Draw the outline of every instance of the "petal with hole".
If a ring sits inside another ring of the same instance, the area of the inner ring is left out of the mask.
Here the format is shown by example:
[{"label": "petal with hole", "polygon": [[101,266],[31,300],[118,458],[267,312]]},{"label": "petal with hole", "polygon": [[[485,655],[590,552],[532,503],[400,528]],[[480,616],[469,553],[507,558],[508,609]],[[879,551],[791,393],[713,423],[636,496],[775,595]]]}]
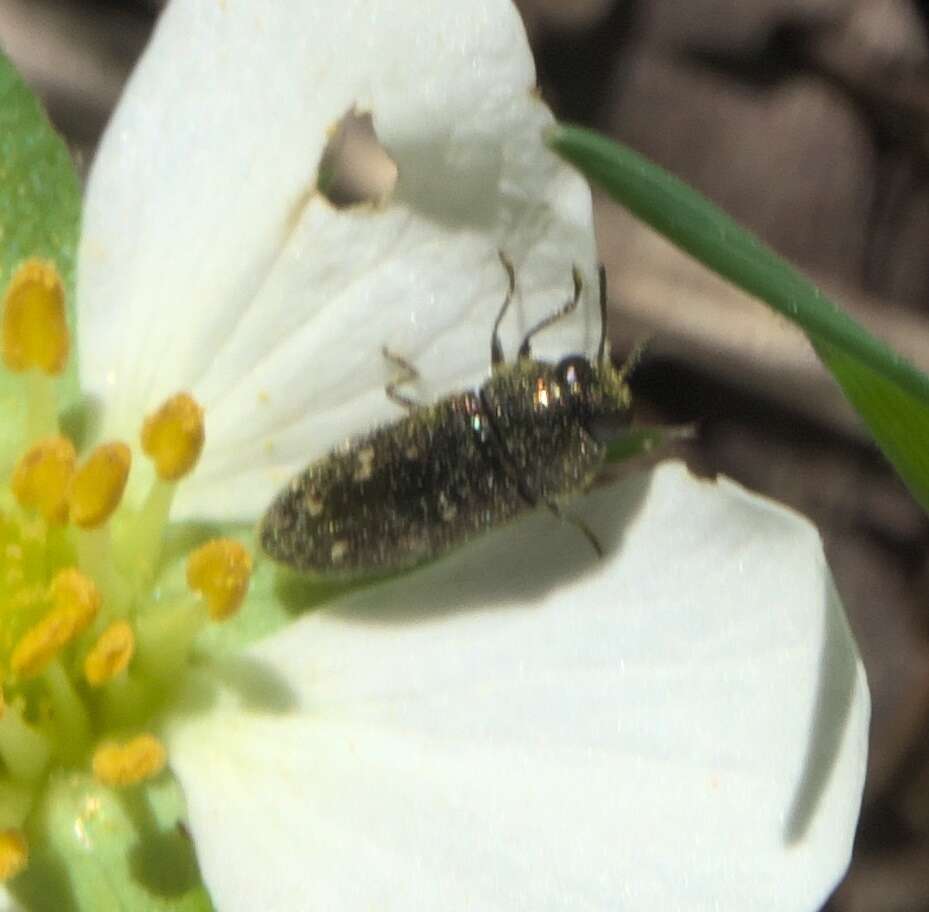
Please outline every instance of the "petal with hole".
[{"label": "petal with hole", "polygon": [[[553,119],[535,92],[535,73],[521,21],[510,0],[478,0],[465,6],[428,0],[322,0],[288,3],[174,1],[166,10],[104,138],[90,178],[79,267],[80,366],[82,383],[103,409],[102,434],[134,437],[141,415],[181,388],[192,391],[207,408],[207,443],[196,475],[179,490],[175,516],[253,519],[290,476],[348,434],[399,415],[382,390],[391,373],[380,352],[384,344],[416,363],[424,379],[418,392],[425,400],[481,381],[488,374],[490,330],[507,284],[496,252],[502,248],[516,265],[522,295],[503,331],[510,354],[533,320],[556,309],[571,292],[573,263],[589,278],[584,309],[539,339],[540,355],[596,349],[595,258],[589,189],[541,143],[540,130]],[[336,208],[317,190],[317,170],[331,131],[351,109],[370,113],[379,138],[399,169],[395,191],[382,206]]]}]

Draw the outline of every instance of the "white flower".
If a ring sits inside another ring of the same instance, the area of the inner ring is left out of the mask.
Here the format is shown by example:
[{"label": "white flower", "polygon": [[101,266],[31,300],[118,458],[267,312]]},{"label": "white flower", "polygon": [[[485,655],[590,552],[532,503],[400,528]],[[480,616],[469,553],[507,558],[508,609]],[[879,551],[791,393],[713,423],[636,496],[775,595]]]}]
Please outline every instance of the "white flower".
[{"label": "white flower", "polygon": [[[864,675],[814,532],[806,522],[725,482],[697,482],[674,464],[615,487],[599,489],[575,507],[606,542],[608,556],[598,561],[577,531],[542,514],[487,536],[421,572],[343,596],[251,648],[247,665],[193,678],[189,711],[168,714],[164,730],[170,764],[184,786],[202,874],[218,909],[651,909],[814,910],[823,902],[847,865],[864,775],[868,699]],[[540,142],[550,115],[534,93],[534,71],[521,23],[507,0],[443,3],[436,0],[173,0],[106,134],[89,183],[79,274],[79,355],[83,390],[100,401],[103,436],[134,437],[138,417],[179,389],[189,389],[206,408],[206,447],[198,470],[179,487],[172,518],[254,522],[284,481],[349,434],[398,416],[382,391],[391,372],[379,353],[385,344],[419,367],[424,401],[483,381],[488,376],[490,328],[506,287],[497,250],[514,260],[522,295],[503,336],[511,357],[526,327],[557,308],[570,292],[572,264],[589,279],[583,309],[537,339],[539,357],[595,350],[599,325],[592,295],[595,258],[589,192]],[[351,108],[371,113],[379,137],[398,167],[398,185],[384,206],[335,209],[314,187],[328,131]]]}]

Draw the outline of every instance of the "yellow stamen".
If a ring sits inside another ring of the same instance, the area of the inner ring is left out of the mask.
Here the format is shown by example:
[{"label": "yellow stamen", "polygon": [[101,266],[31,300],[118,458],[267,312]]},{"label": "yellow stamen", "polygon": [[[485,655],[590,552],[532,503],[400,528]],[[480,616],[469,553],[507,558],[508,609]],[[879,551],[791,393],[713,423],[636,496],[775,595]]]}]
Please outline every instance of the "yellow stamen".
[{"label": "yellow stamen", "polygon": [[55,610],[69,613],[73,619],[75,627],[75,635],[81,633],[95,618],[101,603],[100,592],[91,578],[72,567],[63,569],[57,573],[50,586],[50,594]]},{"label": "yellow stamen", "polygon": [[152,735],[145,733],[123,743],[112,741],[103,743],[95,750],[92,761],[93,774],[101,783],[111,786],[130,786],[154,777],[160,773],[165,766],[167,757],[165,748],[159,740]]},{"label": "yellow stamen", "polygon": [[199,458],[205,438],[202,408],[188,393],[179,393],[169,399],[156,411],[145,419],[141,434],[141,441],[144,452],[152,458],[159,476],[163,481],[177,481],[192,470]]},{"label": "yellow stamen", "polygon": [[53,610],[21,637],[14,648],[10,660],[11,671],[19,677],[25,679],[33,677],[42,671],[74,636],[74,623],[70,613]]},{"label": "yellow stamen", "polygon": [[98,527],[108,519],[120,502],[128,476],[131,462],[131,453],[128,446],[120,442],[113,442],[96,447],[72,479],[68,494],[71,521],[83,528],[90,529]]},{"label": "yellow stamen", "polygon": [[37,259],[29,259],[20,265],[12,277],[3,299],[2,352],[4,362],[11,371],[18,372],[35,369],[47,374],[59,374],[66,365],[69,348],[69,337],[65,315],[63,283],[54,264]]},{"label": "yellow stamen", "polygon": [[135,650],[135,635],[129,623],[123,619],[114,622],[105,629],[86,657],[84,664],[85,678],[91,686],[99,687],[111,680],[128,667]]},{"label": "yellow stamen", "polygon": [[10,667],[14,674],[24,679],[33,677],[45,669],[61,650],[85,629],[95,617],[100,605],[100,595],[93,581],[73,568],[67,568],[57,573],[48,591],[54,607],[38,623],[26,631],[14,647],[10,660]]},{"label": "yellow stamen", "polygon": [[67,438],[56,436],[43,439],[30,448],[18,462],[12,475],[12,490],[17,500],[24,508],[37,510],[49,524],[60,524],[66,522],[68,514],[67,493],[69,484],[73,475],[76,458],[74,446]]},{"label": "yellow stamen", "polygon": [[215,620],[223,620],[236,613],[247,593],[252,566],[250,555],[240,543],[229,539],[213,539],[189,554],[187,565],[187,581],[190,588],[199,593],[207,600],[209,615]]},{"label": "yellow stamen", "polygon": [[22,832],[14,827],[0,831],[0,882],[7,882],[25,869],[27,865],[29,853],[28,844]]},{"label": "yellow stamen", "polygon": [[[21,783],[35,783],[45,775],[51,755],[52,745],[45,735],[22,717],[25,703],[21,695],[6,705],[3,717],[0,721],[0,755],[6,772],[15,780]],[[25,817],[25,813],[21,819],[11,819],[7,816],[0,826],[18,824]],[[0,814],[3,808],[3,797],[0,793]]]}]

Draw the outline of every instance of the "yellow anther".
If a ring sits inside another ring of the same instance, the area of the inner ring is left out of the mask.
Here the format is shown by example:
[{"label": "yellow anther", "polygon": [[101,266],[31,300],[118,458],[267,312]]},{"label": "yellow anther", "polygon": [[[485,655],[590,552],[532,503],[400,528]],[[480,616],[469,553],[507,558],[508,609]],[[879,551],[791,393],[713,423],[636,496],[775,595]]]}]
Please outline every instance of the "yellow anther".
[{"label": "yellow anther", "polygon": [[57,436],[43,439],[30,448],[18,462],[12,475],[12,490],[20,506],[38,511],[48,523],[60,524],[66,522],[68,514],[67,491],[74,472],[76,457],[74,446],[67,438]]},{"label": "yellow anther", "polygon": [[68,498],[71,521],[82,528],[92,529],[104,523],[117,507],[121,499],[128,476],[131,462],[131,453],[128,446],[119,441],[98,446],[73,476],[68,493]]},{"label": "yellow anther", "polygon": [[111,680],[128,667],[135,650],[135,636],[132,628],[126,620],[118,620],[109,625],[100,636],[86,657],[84,663],[85,678],[91,686],[99,687]]},{"label": "yellow anther", "polygon": [[59,653],[63,648],[82,632],[91,623],[100,607],[100,595],[93,581],[73,568],[66,568],[58,573],[52,582],[49,592],[53,607],[39,622],[26,631],[14,647],[10,659],[10,667],[14,674],[23,679],[28,679],[40,673]]},{"label": "yellow anther", "polygon": [[58,572],[50,585],[50,595],[55,611],[69,614],[73,621],[75,629],[73,636],[80,634],[94,620],[101,605],[101,595],[93,580],[72,566]]},{"label": "yellow anther", "polygon": [[0,882],[7,882],[24,870],[28,863],[29,851],[27,842],[22,832],[14,828],[0,830]]},{"label": "yellow anther", "polygon": [[31,258],[20,265],[13,275],[3,298],[2,327],[2,348],[3,360],[9,369],[16,372],[37,369],[47,374],[59,374],[66,365],[69,347],[69,337],[65,315],[63,283],[53,263]]},{"label": "yellow anther", "polygon": [[204,544],[189,555],[187,563],[187,581],[190,588],[199,593],[207,600],[209,615],[215,620],[224,620],[237,612],[247,592],[252,568],[251,558],[247,550],[239,543],[230,539],[214,539]]},{"label": "yellow anther", "polygon": [[68,612],[52,611],[34,626],[28,629],[13,648],[13,653],[10,657],[10,667],[15,674],[22,678],[32,678],[45,668],[74,636],[74,624]]},{"label": "yellow anther", "polygon": [[156,411],[145,419],[141,434],[142,449],[153,460],[159,477],[165,481],[176,481],[190,472],[198,461],[205,438],[202,407],[187,393],[179,393],[169,399]]},{"label": "yellow anther", "polygon": [[24,679],[33,677],[41,672],[58,654],[61,650],[74,637],[74,624],[70,613],[53,610],[21,637],[14,648],[10,660],[10,667],[14,674]]},{"label": "yellow anther", "polygon": [[103,743],[95,750],[92,761],[93,773],[100,782],[109,786],[130,786],[157,776],[165,766],[167,757],[165,748],[159,740],[152,735],[145,733],[123,743],[112,741]]}]

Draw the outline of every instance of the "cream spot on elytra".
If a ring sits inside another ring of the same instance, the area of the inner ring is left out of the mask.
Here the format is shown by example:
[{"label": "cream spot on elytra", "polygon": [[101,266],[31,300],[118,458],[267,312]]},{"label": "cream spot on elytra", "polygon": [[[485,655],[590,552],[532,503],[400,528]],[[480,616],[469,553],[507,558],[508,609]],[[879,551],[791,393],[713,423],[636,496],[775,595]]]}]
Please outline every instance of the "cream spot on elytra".
[{"label": "cream spot on elytra", "polygon": [[357,465],[353,476],[353,480],[358,481],[366,481],[372,476],[375,453],[373,447],[365,447],[358,451],[357,456]]},{"label": "cream spot on elytra", "polygon": [[336,563],[344,559],[349,550],[347,540],[341,539],[334,542],[331,548],[330,557],[333,563]]}]

